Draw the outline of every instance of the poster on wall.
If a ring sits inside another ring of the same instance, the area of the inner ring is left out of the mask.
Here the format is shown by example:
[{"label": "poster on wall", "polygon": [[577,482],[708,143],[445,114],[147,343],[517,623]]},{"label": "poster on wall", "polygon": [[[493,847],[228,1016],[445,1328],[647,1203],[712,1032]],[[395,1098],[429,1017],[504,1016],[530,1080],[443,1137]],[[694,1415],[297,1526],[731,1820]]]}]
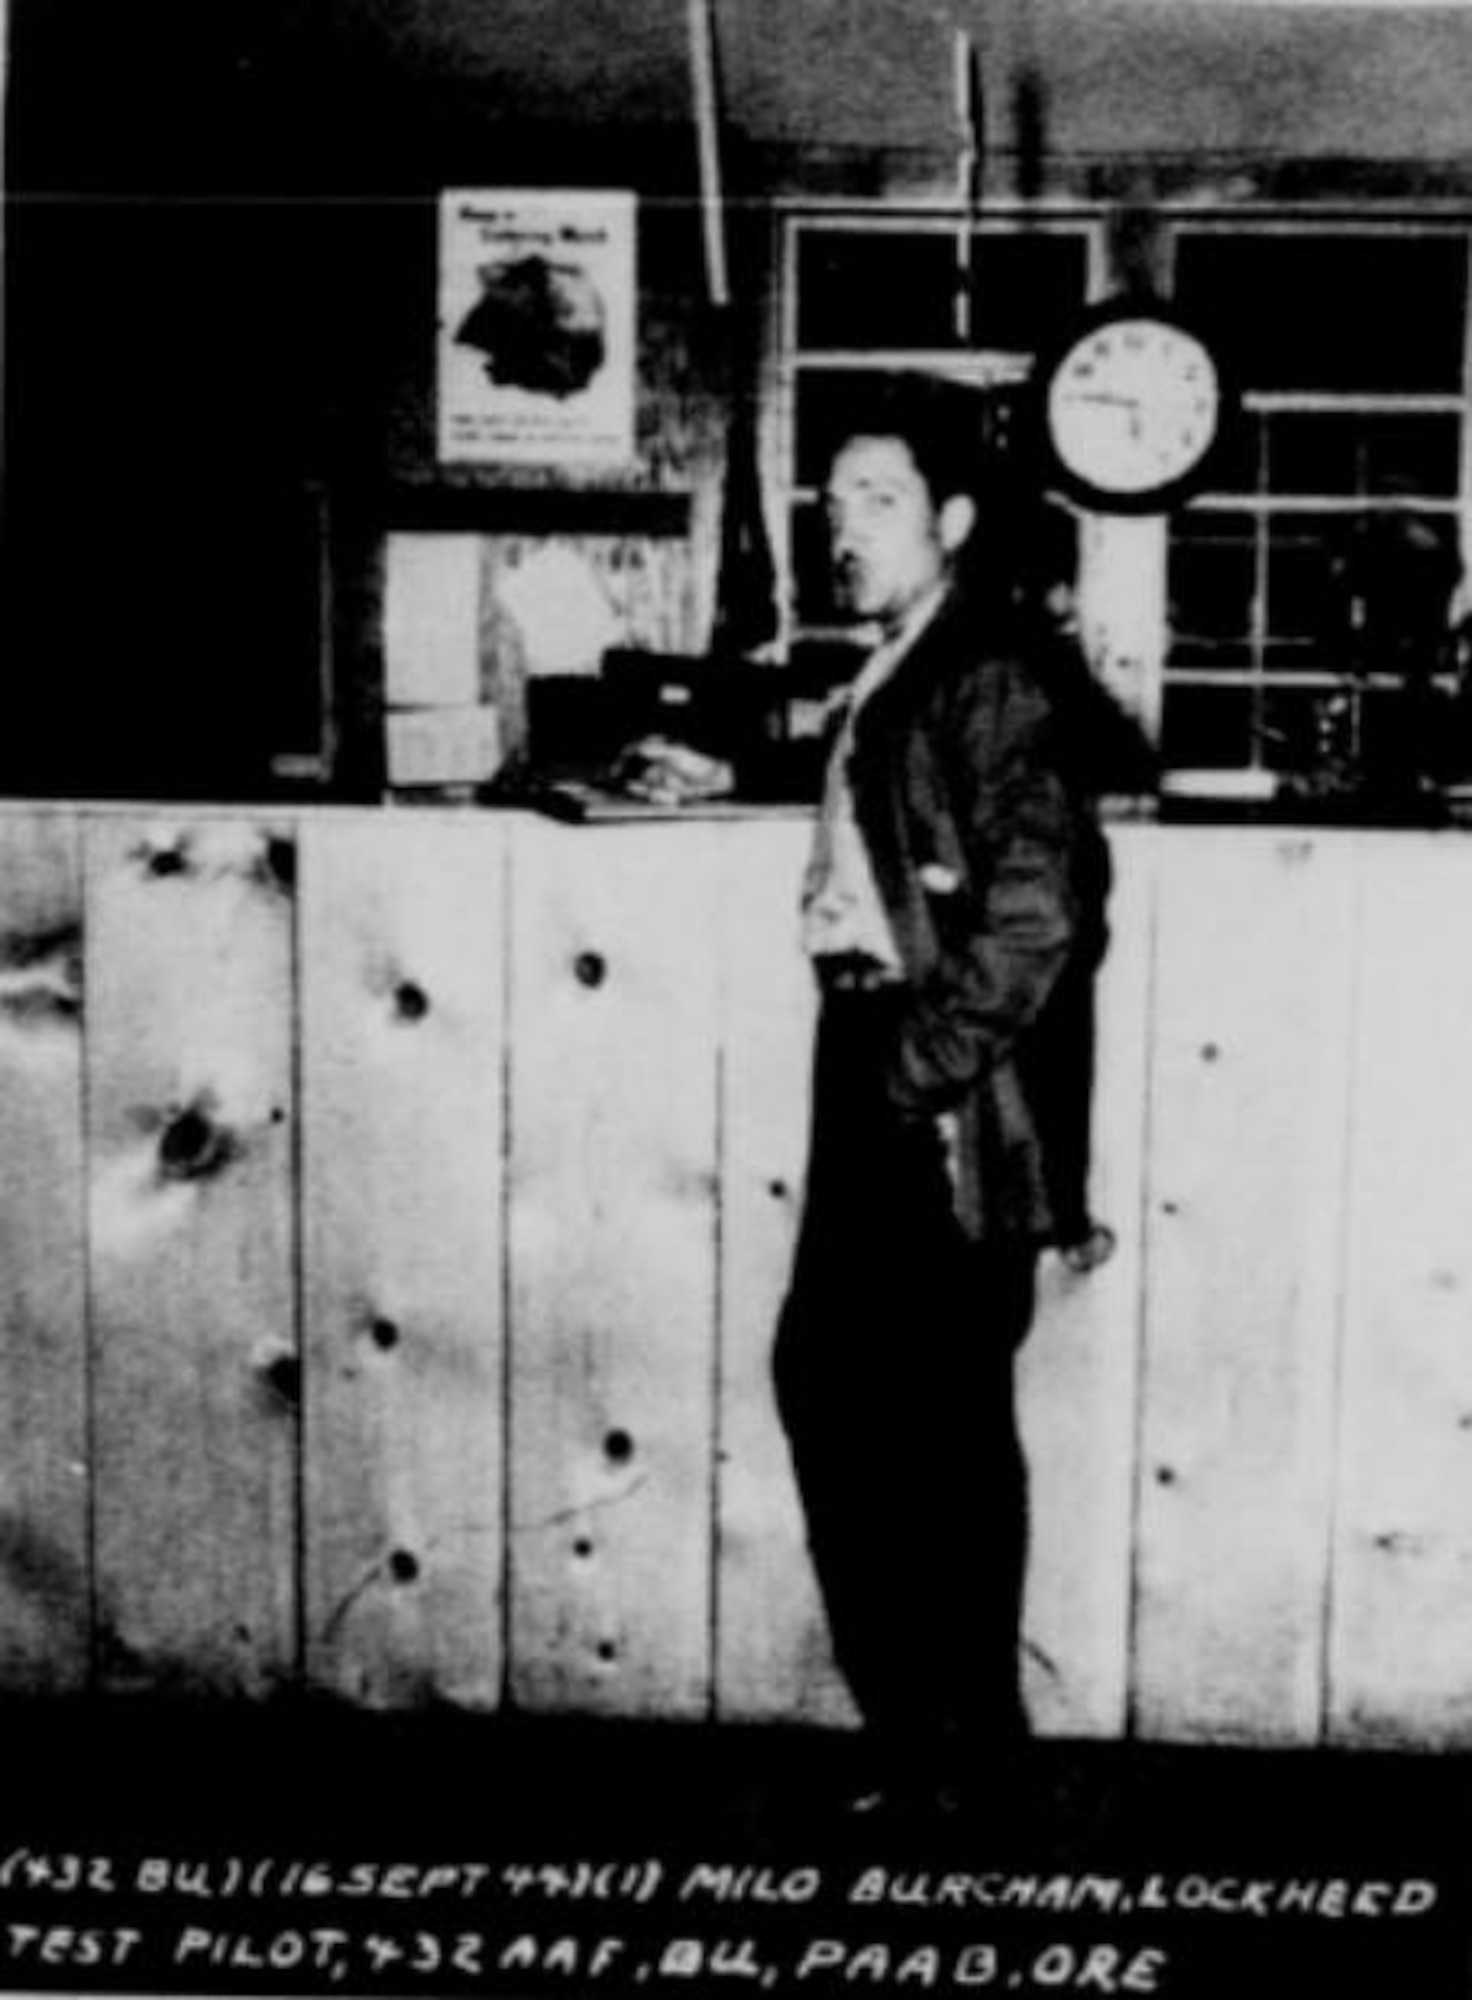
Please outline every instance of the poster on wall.
[{"label": "poster on wall", "polygon": [[458,190],[443,191],[440,204],[437,360],[437,452],[442,462],[490,464],[621,463],[634,456],[636,315],[635,196],[628,192]]}]

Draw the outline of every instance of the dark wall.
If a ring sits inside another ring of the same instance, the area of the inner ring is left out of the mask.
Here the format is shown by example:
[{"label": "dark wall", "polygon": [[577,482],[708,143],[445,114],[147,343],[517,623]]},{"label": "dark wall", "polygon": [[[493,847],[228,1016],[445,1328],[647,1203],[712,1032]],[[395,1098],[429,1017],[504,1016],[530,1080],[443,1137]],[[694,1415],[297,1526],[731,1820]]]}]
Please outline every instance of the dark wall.
[{"label": "dark wall", "polygon": [[[337,16],[329,34],[305,0],[160,0],[122,9],[112,0],[14,0],[7,180],[5,683],[10,723],[0,731],[0,789],[241,796],[271,789],[274,754],[313,747],[319,718],[319,525],[391,481],[434,479],[430,415],[436,191],[442,185],[598,184],[688,193],[694,150],[687,131],[603,145],[488,117],[474,86],[419,76]],[[688,201],[652,204],[683,282],[698,273],[696,216]]]},{"label": "dark wall", "polygon": [[312,736],[315,565],[308,493],[332,458],[334,269],[340,234],[313,195],[321,179],[274,36],[286,26],[265,7],[110,9],[81,0],[23,0],[14,17],[7,187],[7,676],[12,720],[1,754],[7,788],[211,790],[261,780],[275,751]]}]

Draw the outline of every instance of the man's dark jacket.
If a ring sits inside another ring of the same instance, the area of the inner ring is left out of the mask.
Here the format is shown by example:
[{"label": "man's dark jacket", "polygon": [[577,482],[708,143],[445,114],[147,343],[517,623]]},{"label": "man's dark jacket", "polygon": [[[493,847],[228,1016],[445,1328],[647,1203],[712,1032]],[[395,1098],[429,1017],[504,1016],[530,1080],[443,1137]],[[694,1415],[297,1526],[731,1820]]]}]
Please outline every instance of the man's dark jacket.
[{"label": "man's dark jacket", "polygon": [[1050,1239],[1054,1233],[1039,1133],[1020,1078],[1021,1044],[1069,957],[1079,924],[1077,878],[1088,830],[1078,797],[1066,781],[1055,713],[1023,660],[1004,638],[990,646],[964,599],[951,595],[856,718],[850,773],[857,815],[903,964],[906,979],[896,1004],[888,1087],[896,1106],[917,1118],[956,1114],[957,1211],[970,1237]]}]

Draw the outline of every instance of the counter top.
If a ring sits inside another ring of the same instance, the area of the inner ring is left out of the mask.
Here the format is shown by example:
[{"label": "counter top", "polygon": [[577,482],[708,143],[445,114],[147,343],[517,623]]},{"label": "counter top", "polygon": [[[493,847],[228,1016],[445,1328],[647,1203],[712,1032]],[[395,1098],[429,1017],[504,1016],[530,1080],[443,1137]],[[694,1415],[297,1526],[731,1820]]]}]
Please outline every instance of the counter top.
[{"label": "counter top", "polygon": [[[124,798],[0,797],[0,816],[122,818],[192,821],[248,818],[282,821],[427,817],[501,819],[536,817],[571,825],[666,823],[801,823],[813,816],[814,802],[735,795],[680,804],[643,801],[584,780],[571,779],[508,796],[488,798],[405,792],[373,800],[267,797],[233,800],[143,796]],[[1437,800],[1404,806],[1389,802],[1280,799],[1266,802],[1113,796],[1100,802],[1100,817],[1107,825],[1173,828],[1448,833],[1472,832],[1472,808],[1464,800]]]},{"label": "counter top", "polygon": [[1441,798],[1408,800],[1279,798],[1265,801],[1168,797],[1162,798],[1150,816],[1168,825],[1266,826],[1423,831],[1472,830],[1472,819],[1465,802]]},{"label": "counter top", "polygon": [[[1100,800],[1099,815],[1106,824],[1158,823],[1169,826],[1439,831],[1472,829],[1472,819],[1464,805],[1439,799],[1406,802],[1283,798],[1259,801],[1120,795]],[[526,807],[570,824],[663,821],[805,819],[817,809],[812,801],[767,800],[737,796],[666,804],[641,800],[589,781],[570,780],[552,785],[520,802]]]}]

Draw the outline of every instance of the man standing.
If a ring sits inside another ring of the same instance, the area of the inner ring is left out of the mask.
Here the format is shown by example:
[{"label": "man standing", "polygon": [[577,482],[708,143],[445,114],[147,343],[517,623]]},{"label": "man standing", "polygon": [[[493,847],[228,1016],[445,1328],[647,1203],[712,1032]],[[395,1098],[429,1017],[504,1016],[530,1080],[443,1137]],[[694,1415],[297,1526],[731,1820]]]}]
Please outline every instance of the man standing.
[{"label": "man standing", "polygon": [[1026,1546],[1026,1473],[1016,1425],[1012,1363],[1032,1317],[1036,1252],[1052,1233],[1041,1149],[1020,1078],[1019,1049],[1071,952],[1078,811],[1057,762],[1051,711],[1036,682],[958,580],[977,525],[976,454],[944,387],[906,379],[856,422],[832,463],[825,498],[835,589],[846,610],[877,627],[879,643],[854,682],[835,744],[804,893],[804,932],[822,993],[814,1068],[813,1126],[802,1226],[775,1349],[776,1383],[837,1658],[881,1758],[884,1785],[928,1797],[979,1786],[1028,1729],[1020,1686],[1019,1633]]}]

